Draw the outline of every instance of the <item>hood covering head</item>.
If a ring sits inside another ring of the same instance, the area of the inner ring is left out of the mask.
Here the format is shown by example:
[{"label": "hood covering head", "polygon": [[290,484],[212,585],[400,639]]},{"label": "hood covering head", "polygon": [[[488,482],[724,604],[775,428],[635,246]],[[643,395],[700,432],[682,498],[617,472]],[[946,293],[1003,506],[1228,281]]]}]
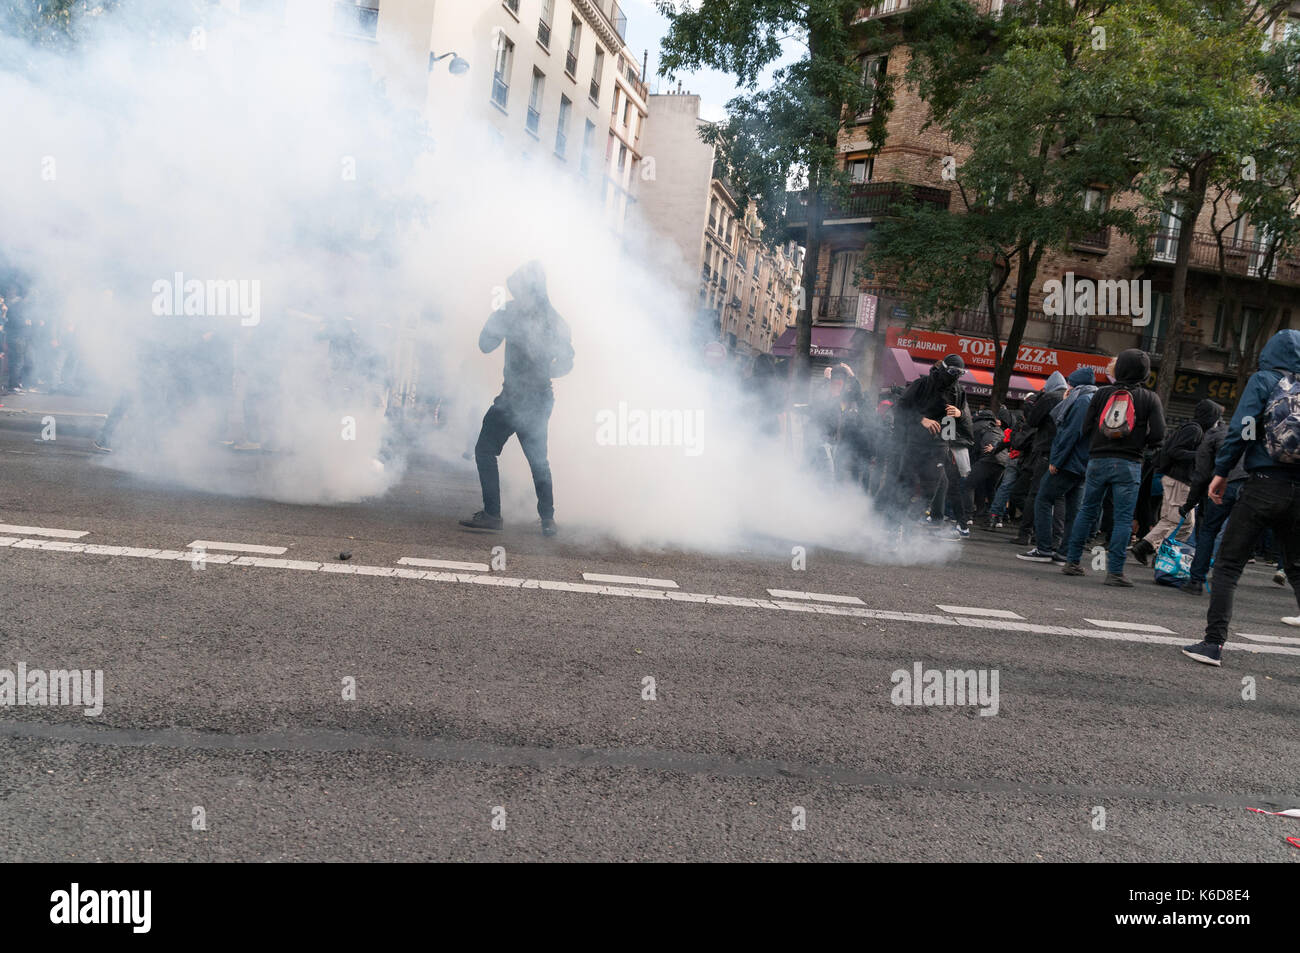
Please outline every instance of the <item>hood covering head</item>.
[{"label": "hood covering head", "polygon": [[996,417],[992,411],[987,409],[983,409],[974,414],[974,421],[996,421]]},{"label": "hood covering head", "polygon": [[1194,410],[1194,420],[1206,431],[1212,429],[1218,422],[1224,410],[1223,406],[1209,399],[1204,399],[1197,404]]},{"label": "hood covering head", "polygon": [[1067,385],[1066,378],[1058,371],[1054,371],[1048,378],[1043,388],[1043,393],[1051,393],[1065,389]]},{"label": "hood covering head", "polygon": [[1134,385],[1144,382],[1150,373],[1150,358],[1145,352],[1134,348],[1122,351],[1117,357],[1114,373],[1116,383]]},{"label": "hood covering head", "polygon": [[1259,369],[1296,373],[1300,373],[1300,331],[1287,329],[1279,331],[1264,345],[1259,358]]},{"label": "hood covering head", "polygon": [[534,260],[526,263],[517,269],[507,280],[507,287],[513,298],[523,303],[548,302],[545,274],[540,262]]},{"label": "hood covering head", "polygon": [[965,370],[964,360],[957,354],[949,354],[941,361],[935,363],[930,369],[931,376],[942,383],[954,382],[961,377]]},{"label": "hood covering head", "polygon": [[1088,367],[1080,367],[1071,373],[1067,379],[1070,386],[1075,387],[1093,384],[1095,383],[1095,377],[1093,369]]}]

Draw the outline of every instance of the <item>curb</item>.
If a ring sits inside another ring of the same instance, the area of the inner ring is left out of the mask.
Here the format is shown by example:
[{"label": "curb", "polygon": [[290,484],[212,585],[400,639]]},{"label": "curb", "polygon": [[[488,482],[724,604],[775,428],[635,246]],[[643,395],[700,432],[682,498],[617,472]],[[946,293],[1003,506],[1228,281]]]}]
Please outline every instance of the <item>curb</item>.
[{"label": "curb", "polygon": [[0,408],[0,429],[13,429],[38,433],[44,429],[44,421],[46,417],[54,417],[57,431],[75,436],[94,437],[98,435],[107,418],[107,414],[68,413],[15,410]]}]

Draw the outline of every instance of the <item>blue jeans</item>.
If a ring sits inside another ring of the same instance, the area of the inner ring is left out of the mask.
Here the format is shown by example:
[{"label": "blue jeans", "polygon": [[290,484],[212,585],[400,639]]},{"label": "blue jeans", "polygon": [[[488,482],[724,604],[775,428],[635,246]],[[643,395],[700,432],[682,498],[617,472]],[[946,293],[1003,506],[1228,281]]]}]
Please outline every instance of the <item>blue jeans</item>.
[{"label": "blue jeans", "polygon": [[[1084,479],[1084,475],[1060,469],[1056,474],[1048,473],[1043,477],[1035,502],[1035,529],[1036,547],[1041,550],[1051,552],[1064,545],[1066,534],[1070,533],[1079,505]],[[1064,522],[1058,536],[1053,527],[1053,517],[1057,502],[1064,498]]]},{"label": "blue jeans", "polygon": [[990,508],[991,514],[1001,517],[1005,516],[1008,503],[1019,472],[1022,457],[1018,457],[1009,463],[1005,469]]},{"label": "blue jeans", "polygon": [[1122,574],[1126,558],[1127,548],[1132,529],[1131,525],[1141,483],[1141,466],[1139,462],[1117,457],[1098,457],[1089,460],[1085,477],[1083,498],[1071,531],[1065,557],[1070,564],[1078,564],[1081,560],[1083,548],[1093,525],[1099,515],[1106,490],[1110,487],[1113,509],[1113,525],[1108,551],[1108,572],[1118,575]]},{"label": "blue jeans", "polygon": [[1224,492],[1222,505],[1214,503],[1207,495],[1199,505],[1195,526],[1195,554],[1190,570],[1189,586],[1198,587],[1203,584],[1208,574],[1212,559],[1217,549],[1216,542],[1221,529],[1228,518],[1239,495],[1241,480],[1228,484]]}]

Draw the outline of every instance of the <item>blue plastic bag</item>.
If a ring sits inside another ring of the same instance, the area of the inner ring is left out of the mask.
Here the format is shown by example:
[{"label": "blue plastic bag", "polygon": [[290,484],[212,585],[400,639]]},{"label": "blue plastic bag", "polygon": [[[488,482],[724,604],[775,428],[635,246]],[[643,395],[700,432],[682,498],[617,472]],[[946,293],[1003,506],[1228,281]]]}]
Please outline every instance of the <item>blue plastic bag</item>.
[{"label": "blue plastic bag", "polygon": [[1183,525],[1185,516],[1157,549],[1154,562],[1154,579],[1157,584],[1168,585],[1178,585],[1190,578],[1190,569],[1195,553],[1195,547],[1188,543],[1178,543],[1175,538]]}]

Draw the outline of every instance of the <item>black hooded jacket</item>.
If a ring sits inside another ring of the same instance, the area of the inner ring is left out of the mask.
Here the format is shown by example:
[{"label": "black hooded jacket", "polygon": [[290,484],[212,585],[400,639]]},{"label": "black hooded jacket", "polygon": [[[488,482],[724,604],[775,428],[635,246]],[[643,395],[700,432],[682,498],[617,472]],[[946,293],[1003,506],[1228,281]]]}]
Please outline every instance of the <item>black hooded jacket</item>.
[{"label": "black hooded jacket", "polygon": [[[897,402],[902,435],[909,446],[941,447],[945,446],[970,447],[975,443],[972,422],[964,391],[958,382],[948,377],[940,364],[936,364],[927,375],[912,382]],[[922,419],[937,420],[942,426],[948,405],[956,406],[962,413],[956,420],[956,439],[946,442],[941,434],[931,434],[921,423]]]},{"label": "black hooded jacket", "polygon": [[1223,406],[1207,399],[1199,402],[1194,411],[1194,419],[1186,422],[1168,436],[1156,463],[1157,468],[1163,475],[1190,485],[1193,481],[1198,449],[1206,432],[1212,430],[1222,414]]},{"label": "black hooded jacket", "polygon": [[[1165,424],[1162,405],[1158,397],[1143,385],[1150,372],[1150,361],[1146,353],[1137,349],[1126,349],[1118,356],[1114,373],[1116,384],[1101,387],[1093,397],[1081,430],[1081,436],[1090,440],[1089,459],[1115,457],[1141,463],[1144,448],[1160,445],[1165,435]],[[1112,394],[1120,390],[1127,390],[1133,397],[1135,417],[1132,433],[1123,438],[1110,438],[1101,433],[1097,423]]]}]

